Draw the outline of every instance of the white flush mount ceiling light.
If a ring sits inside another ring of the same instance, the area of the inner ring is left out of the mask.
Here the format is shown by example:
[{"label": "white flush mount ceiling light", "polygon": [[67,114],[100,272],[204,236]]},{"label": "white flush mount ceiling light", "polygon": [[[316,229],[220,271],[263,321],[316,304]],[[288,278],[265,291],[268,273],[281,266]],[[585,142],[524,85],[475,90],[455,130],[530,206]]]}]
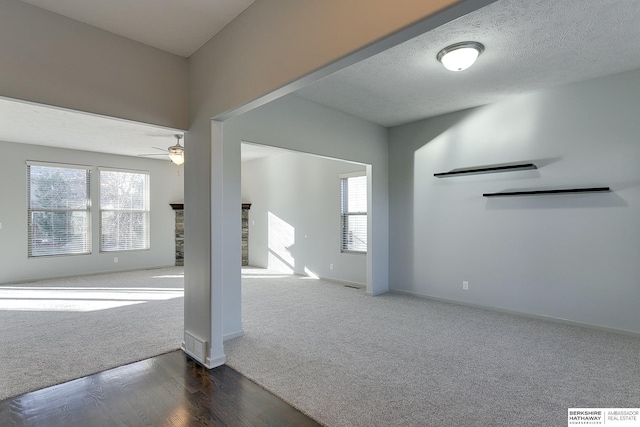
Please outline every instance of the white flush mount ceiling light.
[{"label": "white flush mount ceiling light", "polygon": [[443,65],[447,69],[451,71],[462,71],[474,64],[477,58],[484,49],[484,47],[481,43],[469,41],[471,42],[463,42],[454,44],[446,47],[437,54],[437,58]]},{"label": "white flush mount ceiling light", "polygon": [[177,144],[174,146],[172,146],[167,149],[169,158],[174,164],[178,165],[182,165],[184,162],[184,147],[180,145],[180,141],[184,135],[176,134],[175,136],[177,140]]}]

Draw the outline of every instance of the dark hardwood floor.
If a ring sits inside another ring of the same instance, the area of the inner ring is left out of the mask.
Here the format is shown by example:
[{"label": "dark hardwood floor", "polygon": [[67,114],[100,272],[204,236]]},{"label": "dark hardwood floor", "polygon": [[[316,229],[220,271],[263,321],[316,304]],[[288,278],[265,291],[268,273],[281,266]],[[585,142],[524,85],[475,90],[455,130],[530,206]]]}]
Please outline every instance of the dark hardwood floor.
[{"label": "dark hardwood floor", "polygon": [[245,426],[316,426],[321,425],[227,366],[207,370],[188,358],[181,351],[177,351],[9,399],[0,402],[0,426],[84,426]]}]

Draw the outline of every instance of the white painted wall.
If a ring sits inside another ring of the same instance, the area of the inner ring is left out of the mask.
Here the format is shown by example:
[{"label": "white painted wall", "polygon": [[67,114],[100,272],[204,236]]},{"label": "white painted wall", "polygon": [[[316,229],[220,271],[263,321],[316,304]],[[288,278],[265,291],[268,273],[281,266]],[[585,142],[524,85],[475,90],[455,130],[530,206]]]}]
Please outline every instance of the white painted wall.
[{"label": "white painted wall", "polygon": [[[421,295],[573,321],[615,329],[640,332],[640,143],[640,122],[637,117],[640,106],[640,70],[523,96],[515,99],[394,128],[390,132],[390,271],[392,288]],[[584,187],[609,185],[614,192],[603,194],[548,196],[490,199],[482,197],[484,192],[552,187]],[[443,179],[436,179],[432,174],[458,168],[515,161],[532,161],[539,165],[539,170]],[[462,291],[462,280],[469,280],[469,291]]]},{"label": "white painted wall", "polygon": [[186,59],[110,33],[17,0],[0,0],[0,96],[19,99],[175,128],[186,129],[188,125],[188,63]]},{"label": "white painted wall", "polygon": [[340,249],[341,206],[340,193],[340,174],[365,170],[365,166],[321,157],[296,153],[283,153],[242,163],[242,201],[252,204],[249,213],[249,265],[303,275],[309,275],[366,285],[366,254],[342,253]]},{"label": "white painted wall", "polygon": [[[0,284],[48,278],[175,265],[175,214],[169,204],[183,202],[183,175],[181,170],[170,162],[63,149],[16,143],[0,142],[0,150],[3,154],[3,165],[0,171],[0,224]],[[93,166],[91,190],[93,203],[92,214],[92,255],[27,258],[27,207],[26,160],[85,165]],[[99,253],[99,181],[97,171],[98,166],[150,171],[151,225],[151,249],[147,251]],[[114,255],[120,259],[118,263],[113,262]]]}]

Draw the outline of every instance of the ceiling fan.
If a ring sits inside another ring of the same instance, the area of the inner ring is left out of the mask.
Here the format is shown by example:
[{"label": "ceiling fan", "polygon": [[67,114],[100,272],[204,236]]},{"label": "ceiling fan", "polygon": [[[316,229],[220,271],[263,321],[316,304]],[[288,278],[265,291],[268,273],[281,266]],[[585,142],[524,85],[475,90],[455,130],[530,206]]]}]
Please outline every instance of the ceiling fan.
[{"label": "ceiling fan", "polygon": [[177,141],[176,145],[171,146],[166,149],[155,147],[151,147],[153,148],[165,152],[161,154],[143,154],[139,155],[140,157],[157,156],[168,156],[173,163],[177,165],[182,165],[184,162],[184,146],[180,145],[180,141],[184,136],[180,134],[174,134]]}]

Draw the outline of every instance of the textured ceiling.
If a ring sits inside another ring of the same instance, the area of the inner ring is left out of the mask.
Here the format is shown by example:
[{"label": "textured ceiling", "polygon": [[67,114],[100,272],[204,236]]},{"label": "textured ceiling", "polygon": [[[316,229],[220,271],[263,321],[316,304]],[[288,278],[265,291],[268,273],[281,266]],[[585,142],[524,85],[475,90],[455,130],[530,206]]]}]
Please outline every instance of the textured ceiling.
[{"label": "textured ceiling", "polygon": [[[299,96],[385,126],[393,126],[454,111],[494,102],[524,93],[640,68],[640,0],[499,0],[494,3],[325,78],[297,92]],[[437,52],[448,44],[470,40],[485,44],[485,50],[474,66],[467,70],[455,73],[446,70],[436,59]]]},{"label": "textured ceiling", "polygon": [[[152,147],[166,148],[176,143],[175,134],[184,134],[181,131],[89,114],[23,102],[0,98],[0,141],[6,141],[63,148],[133,156],[149,153],[163,154]],[[154,156],[155,159],[168,160],[166,156]],[[186,148],[189,142],[181,141]]]},{"label": "textured ceiling", "polygon": [[25,2],[90,25],[166,51],[186,58],[191,55],[245,9],[255,0],[79,0],[22,0]]},{"label": "textured ceiling", "polygon": [[[390,126],[497,101],[528,92],[640,68],[640,0],[499,0],[490,5],[332,75],[298,92],[299,96],[386,126]],[[164,148],[174,144],[173,130],[0,98],[0,140],[127,155],[158,152],[151,147]],[[447,72],[435,59],[437,52],[446,45],[464,40],[476,40],[485,44],[486,49],[472,68],[458,73]],[[76,7],[83,13],[99,16],[107,5],[119,5],[124,8],[134,2],[127,0],[108,1],[84,0],[28,0],[32,5]],[[136,4],[152,5],[146,11],[151,17],[172,15],[173,8],[192,10],[189,5],[219,2],[206,0],[173,1],[169,0],[137,0]],[[166,29],[170,39],[177,28],[180,33],[190,33],[191,23]],[[121,12],[121,24],[126,26],[130,19]],[[187,22],[182,15],[174,15],[174,21]],[[243,149],[245,157],[259,154]],[[250,4],[252,0],[225,0]],[[155,27],[148,23],[139,27]],[[170,25],[166,22],[156,28]]]},{"label": "textured ceiling", "polygon": [[[143,154],[157,154],[147,158],[168,161],[167,157],[154,147],[164,149],[176,144],[175,134],[185,135],[182,131],[90,114],[4,98],[0,97],[0,141],[4,141],[121,155],[136,156]],[[289,150],[251,143],[243,142],[241,146],[241,158],[242,162],[289,152]],[[183,139],[180,143],[188,148],[188,142]]]}]

